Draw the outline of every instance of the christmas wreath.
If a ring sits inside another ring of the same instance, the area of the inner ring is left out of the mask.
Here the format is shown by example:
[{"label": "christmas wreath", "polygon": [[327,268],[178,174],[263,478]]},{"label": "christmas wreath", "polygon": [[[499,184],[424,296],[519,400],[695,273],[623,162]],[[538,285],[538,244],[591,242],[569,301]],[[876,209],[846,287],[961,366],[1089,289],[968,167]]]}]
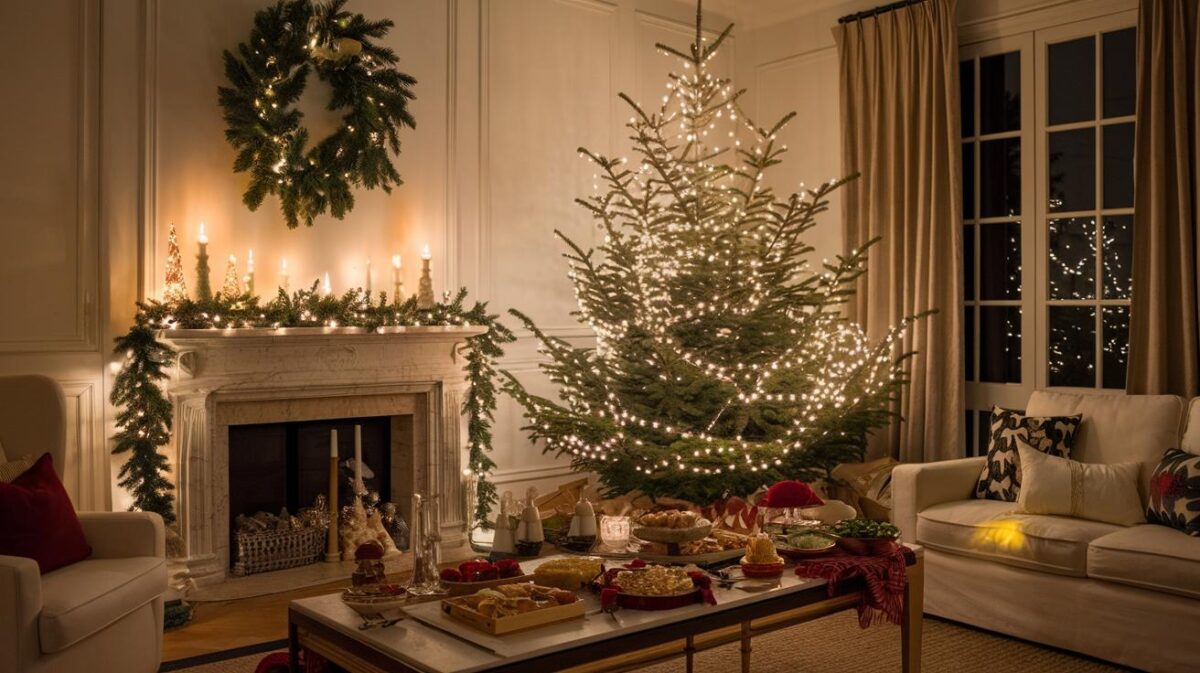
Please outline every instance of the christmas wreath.
[{"label": "christmas wreath", "polygon": [[[301,220],[311,227],[314,217],[327,211],[340,220],[355,205],[351,187],[381,188],[388,192],[402,181],[387,151],[400,152],[399,126],[416,127],[408,106],[416,79],[395,69],[398,58],[392,50],[374,43],[394,25],[391,20],[369,21],[362,15],[341,10],[346,1],[282,0],[256,14],[249,40],[238,45],[237,53],[224,52],[225,70],[230,86],[218,88],[227,127],[225,137],[238,152],[233,171],[250,173],[251,180],[242,200],[252,210],[256,210],[268,194],[278,194],[288,228],[296,228]],[[294,105],[304,90],[310,69],[333,88],[328,110],[345,110],[342,125],[331,135],[309,148],[309,134],[301,123],[303,115]]]}]

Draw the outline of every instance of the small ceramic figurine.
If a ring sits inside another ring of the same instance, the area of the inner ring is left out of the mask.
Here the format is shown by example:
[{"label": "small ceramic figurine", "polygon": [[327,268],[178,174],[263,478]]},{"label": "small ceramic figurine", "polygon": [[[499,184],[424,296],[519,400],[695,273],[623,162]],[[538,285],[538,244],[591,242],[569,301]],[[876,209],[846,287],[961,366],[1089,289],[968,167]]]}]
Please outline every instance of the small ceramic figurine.
[{"label": "small ceramic figurine", "polygon": [[540,553],[541,547],[544,540],[544,531],[539,511],[535,503],[537,496],[537,489],[531,486],[527,493],[526,501],[518,528],[517,535],[517,553],[523,556],[535,556]]},{"label": "small ceramic figurine", "polygon": [[594,545],[597,534],[596,517],[591,502],[587,500],[582,489],[579,499],[575,506],[568,533],[567,545],[573,549],[588,550]]},{"label": "small ceramic figurine", "polygon": [[512,512],[513,508],[513,497],[511,492],[506,491],[501,499],[500,511],[495,526],[495,534],[493,544],[493,552],[507,554],[515,554],[515,542],[516,522]]}]

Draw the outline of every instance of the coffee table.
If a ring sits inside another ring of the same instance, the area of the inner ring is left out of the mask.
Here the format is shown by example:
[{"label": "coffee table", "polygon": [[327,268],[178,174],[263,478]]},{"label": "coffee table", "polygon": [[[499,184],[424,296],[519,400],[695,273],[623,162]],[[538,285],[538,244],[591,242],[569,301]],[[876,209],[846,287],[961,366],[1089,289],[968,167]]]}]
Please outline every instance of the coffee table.
[{"label": "coffee table", "polygon": [[[429,607],[416,604],[405,619],[390,627],[361,630],[362,620],[334,594],[292,601],[289,606],[289,640],[293,673],[297,673],[298,650],[305,648],[354,673],[546,673],[569,670],[573,673],[597,673],[630,670],[682,655],[686,673],[692,673],[695,653],[732,642],[741,642],[741,672],[751,673],[752,637],[855,607],[861,599],[861,588],[849,584],[831,598],[824,580],[797,578],[789,567],[776,587],[751,593],[737,588],[714,588],[717,605],[698,604],[669,611],[620,610],[615,617],[601,612],[597,597],[581,592],[588,607],[586,617],[500,637],[489,637]],[[915,563],[909,566],[902,629],[902,668],[905,673],[920,672],[923,574],[922,550],[914,545]],[[853,646],[853,633],[847,633],[847,646]]]}]

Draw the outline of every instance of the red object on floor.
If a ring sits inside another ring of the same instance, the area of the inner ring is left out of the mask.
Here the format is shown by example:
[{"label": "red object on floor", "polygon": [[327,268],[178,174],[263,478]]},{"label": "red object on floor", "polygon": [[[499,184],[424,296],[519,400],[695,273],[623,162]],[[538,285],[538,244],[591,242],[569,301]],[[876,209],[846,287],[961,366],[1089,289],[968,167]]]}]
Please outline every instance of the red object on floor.
[{"label": "red object on floor", "polygon": [[799,561],[794,572],[800,577],[819,578],[828,580],[828,592],[830,596],[838,594],[839,584],[860,576],[864,582],[863,597],[857,608],[861,628],[866,628],[882,616],[894,624],[900,624],[903,616],[904,592],[907,584],[906,567],[916,559],[911,549],[901,546],[889,554],[877,556],[859,556],[847,554],[839,549],[824,557]]},{"label": "red object on floor", "polygon": [[50,453],[45,453],[32,466],[10,483],[0,483],[0,555],[27,557],[36,561],[42,574],[86,559],[93,552],[86,540],[77,514],[54,468]]},{"label": "red object on floor", "polygon": [[[289,653],[284,651],[269,654],[262,659],[255,669],[255,673],[289,673]],[[327,669],[327,661],[322,657],[302,649],[299,656],[299,670],[305,673],[325,673]]]}]

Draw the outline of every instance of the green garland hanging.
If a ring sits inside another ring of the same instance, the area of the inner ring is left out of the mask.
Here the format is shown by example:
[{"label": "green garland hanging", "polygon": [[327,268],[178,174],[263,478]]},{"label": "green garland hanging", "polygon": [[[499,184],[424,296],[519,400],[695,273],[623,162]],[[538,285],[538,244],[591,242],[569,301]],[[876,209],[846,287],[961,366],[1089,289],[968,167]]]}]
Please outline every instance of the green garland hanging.
[{"label": "green garland hanging", "polygon": [[488,527],[487,513],[496,502],[496,487],[486,479],[495,464],[488,455],[497,394],[495,360],[503,355],[503,344],[515,341],[514,335],[480,301],[466,307],[466,288],[427,309],[419,309],[415,296],[399,304],[388,301],[383,292],[373,297],[357,288],[339,296],[321,294],[315,281],[311,287],[289,295],[281,288],[274,299],[265,304],[249,294],[230,298],[219,294],[206,301],[187,299],[171,302],[151,301],[140,305],[135,324],[128,334],[116,340],[115,352],[126,359],[117,376],[110,400],[121,409],[117,419],[114,453],[132,452],[120,473],[120,484],[134,495],[133,509],[158,512],[168,524],[175,520],[173,486],[164,476],[170,467],[159,449],[169,442],[173,408],[158,383],[167,377],[163,369],[174,361],[175,352],[157,339],[159,329],[315,327],[334,325],[369,329],[394,326],[483,326],[488,331],[469,338],[457,347],[465,362],[464,375],[470,386],[462,407],[468,422],[469,469],[478,476],[475,521],[478,526]]},{"label": "green garland hanging", "polygon": [[[391,49],[375,44],[394,24],[391,20],[369,21],[362,16],[341,10],[346,0],[324,3],[311,0],[282,0],[256,14],[249,41],[239,44],[236,54],[224,51],[225,71],[230,86],[217,89],[227,125],[226,138],[238,152],[234,165],[235,172],[250,172],[251,181],[242,198],[251,211],[256,210],[268,194],[279,195],[287,227],[296,228],[301,220],[311,227],[314,217],[327,211],[340,220],[354,206],[353,187],[380,188],[390,193],[391,187],[403,183],[388,154],[400,150],[398,130],[402,125],[415,129],[415,121],[407,108],[416,79],[395,69],[398,58]],[[305,87],[310,69],[333,88],[328,110],[346,110],[341,127],[309,149],[309,132],[301,125],[302,113],[294,107]]]}]

